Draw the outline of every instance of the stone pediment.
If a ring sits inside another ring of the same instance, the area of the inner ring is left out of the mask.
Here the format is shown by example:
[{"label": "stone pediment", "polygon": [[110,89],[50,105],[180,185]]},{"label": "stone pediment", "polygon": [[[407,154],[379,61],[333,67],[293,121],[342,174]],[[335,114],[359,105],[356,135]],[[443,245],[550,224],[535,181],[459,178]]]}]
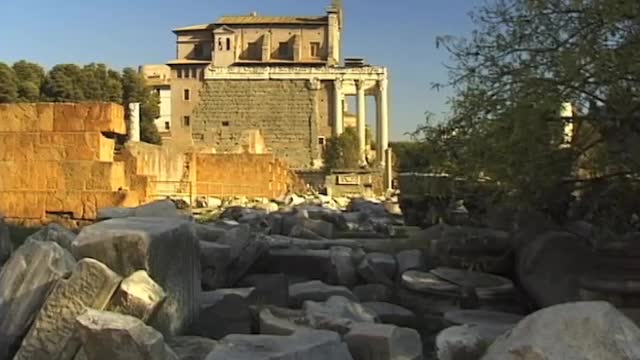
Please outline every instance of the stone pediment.
[{"label": "stone pediment", "polygon": [[212,32],[215,34],[234,34],[235,32],[235,31],[227,26],[222,26],[218,28],[217,28]]}]

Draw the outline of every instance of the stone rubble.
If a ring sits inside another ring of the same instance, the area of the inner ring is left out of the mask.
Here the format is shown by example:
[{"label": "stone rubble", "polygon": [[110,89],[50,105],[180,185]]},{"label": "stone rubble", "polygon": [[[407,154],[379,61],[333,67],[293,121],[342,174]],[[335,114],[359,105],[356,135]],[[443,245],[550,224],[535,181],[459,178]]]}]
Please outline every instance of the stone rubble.
[{"label": "stone rubble", "polygon": [[[607,302],[566,303],[586,296],[584,270],[594,267],[590,235],[586,226],[575,226],[568,232],[541,230],[528,235],[501,229],[442,224],[423,229],[402,226],[396,199],[352,199],[310,195],[291,195],[282,199],[198,199],[198,203],[216,209],[219,218],[194,219],[176,206],[175,201],[163,200],[131,209],[101,209],[101,221],[83,228],[78,235],[54,223],[31,235],[22,246],[7,251],[8,227],[0,227],[0,260],[6,260],[0,274],[0,359],[61,359],[88,360],[142,358],[166,360],[281,359],[393,360],[397,359],[454,360],[541,358],[592,359],[637,359],[640,330],[625,314],[635,317],[639,309],[620,297],[609,297],[613,303],[626,305],[617,310]],[[534,307],[561,304],[532,313]],[[568,252],[576,261],[566,262]],[[526,224],[517,229],[529,231]],[[524,293],[515,284],[523,284]]]}]

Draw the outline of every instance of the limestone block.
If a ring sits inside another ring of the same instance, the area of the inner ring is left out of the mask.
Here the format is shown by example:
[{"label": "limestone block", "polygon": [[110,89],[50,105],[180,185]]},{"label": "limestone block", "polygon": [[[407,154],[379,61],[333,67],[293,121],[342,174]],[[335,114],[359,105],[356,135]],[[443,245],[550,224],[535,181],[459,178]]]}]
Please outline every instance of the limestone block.
[{"label": "limestone block", "polygon": [[214,340],[200,337],[188,336],[181,336],[166,338],[165,342],[178,356],[179,360],[204,360],[208,354],[212,352],[218,344],[218,342]]},{"label": "limestone block", "polygon": [[353,288],[353,292],[356,297],[362,302],[385,302],[390,300],[393,295],[392,288],[385,285],[379,284],[368,284],[364,285],[359,285]]},{"label": "limestone block", "polygon": [[407,250],[399,252],[395,255],[396,261],[398,265],[397,274],[400,275],[409,270],[425,270],[426,268],[424,257],[421,250],[416,249],[414,250]]},{"label": "limestone block", "polygon": [[159,200],[132,208],[100,208],[97,215],[97,219],[101,220],[133,217],[150,218],[155,218],[168,217],[173,218],[184,217],[178,211],[174,202],[170,200]]},{"label": "limestone block", "polygon": [[240,286],[250,286],[254,288],[252,295],[258,304],[267,305],[271,305],[283,307],[287,307],[289,300],[289,282],[287,276],[281,273],[279,274],[252,274],[245,277],[237,284]]},{"label": "limestone block", "polygon": [[297,276],[303,279],[316,280],[326,280],[330,271],[330,252],[327,250],[313,250],[290,248],[292,249],[270,249],[260,262],[258,269],[264,272],[270,272],[285,273],[290,276]]},{"label": "limestone block", "polygon": [[311,282],[300,283],[291,285],[289,288],[290,301],[289,302],[291,307],[300,307],[306,300],[319,301],[326,301],[332,296],[342,296],[353,301],[358,301],[356,297],[352,294],[350,290],[342,286],[331,286],[319,281],[309,281]]},{"label": "limestone block", "polygon": [[305,301],[303,307],[306,318],[310,326],[317,329],[334,331],[342,335],[346,334],[355,323],[375,323],[377,318],[375,313],[359,304],[341,296],[332,296],[325,302]]},{"label": "limestone block", "polygon": [[397,326],[382,324],[356,324],[344,338],[352,355],[354,360],[389,360],[396,359],[419,360],[423,359],[421,338],[417,331],[412,329],[396,327]]},{"label": "limestone block", "polygon": [[230,335],[224,338],[216,348],[207,356],[205,360],[296,360],[300,359],[311,360],[352,360],[346,345],[340,341],[340,337],[335,333],[329,331],[307,330],[301,330],[290,336],[256,335]]},{"label": "limestone block", "polygon": [[418,323],[416,315],[410,310],[394,304],[383,302],[367,302],[362,304],[362,306],[376,314],[377,318],[383,323],[404,327],[410,327],[414,328]]},{"label": "limestone block", "polygon": [[151,279],[146,271],[142,270],[135,272],[123,280],[113,296],[106,310],[135,317],[142,320],[144,322],[148,322],[159,306],[166,297],[165,293],[161,287]]},{"label": "limestone block", "polygon": [[239,295],[230,293],[225,296],[221,296],[212,304],[208,304],[203,307],[195,320],[190,333],[192,335],[201,336],[213,339],[220,339],[229,334],[251,334],[252,316],[249,307],[249,303],[246,299]]},{"label": "limestone block", "polygon": [[112,162],[114,158],[114,150],[115,144],[114,140],[106,138],[99,132],[23,132],[21,133],[0,133],[0,148],[4,150],[0,155],[0,161],[76,161],[80,160],[87,161],[105,161]]},{"label": "limestone block", "polygon": [[85,313],[77,317],[78,328],[84,351],[88,359],[95,360],[123,360],[140,359],[167,360],[172,359],[167,350],[162,334],[147,325],[142,321],[134,317],[110,312],[89,309]]},{"label": "limestone block", "polygon": [[351,248],[343,247],[330,247],[330,263],[329,282],[335,285],[343,285],[349,287],[353,287],[357,282],[357,274],[353,259],[352,261],[353,252]]},{"label": "limestone block", "polygon": [[291,313],[296,311],[287,309],[283,311],[290,313],[288,314],[284,315],[280,313],[274,308],[263,308],[259,314],[259,328],[260,334],[267,335],[275,335],[288,336],[293,334],[297,331],[301,329],[301,326],[295,322],[295,318],[302,318],[304,314],[303,312],[299,310],[293,316]]},{"label": "limestone block", "polygon": [[55,223],[52,223],[33,234],[28,237],[27,240],[43,241],[49,241],[54,242],[61,246],[64,250],[71,251],[71,245],[76,236],[76,234],[71,231],[60,225]]},{"label": "limestone block", "polygon": [[71,272],[75,263],[72,255],[54,242],[40,242],[28,239],[13,255],[5,265],[0,273],[0,359],[5,359],[16,351],[21,339],[27,332],[31,321],[37,313],[45,301],[48,293],[58,280],[63,278]]},{"label": "limestone block", "polygon": [[605,302],[578,302],[557,305],[545,308],[527,316],[513,329],[496,340],[489,348],[483,359],[490,360],[543,359],[584,359],[588,360],[605,359],[615,359],[628,360],[640,358],[640,329],[628,318],[610,304]]},{"label": "limestone block", "polygon": [[200,263],[198,241],[190,222],[176,218],[126,218],[108,220],[84,228],[72,244],[73,254],[78,258],[90,257],[100,260],[122,276],[128,276],[139,270],[146,270],[154,281],[163,288],[167,296],[151,324],[165,335],[174,335],[184,329],[193,319],[198,310],[198,297],[200,290]]},{"label": "limestone block", "polygon": [[62,360],[73,359],[81,345],[79,340],[76,336],[76,323],[75,318],[85,312],[86,308],[101,309],[105,307],[121,280],[120,276],[98,261],[91,259],[84,259],[78,262],[69,279],[60,280],[48,297],[23,341],[20,349],[14,359],[19,360],[46,360],[54,358]]},{"label": "limestone block", "polygon": [[0,128],[0,132],[14,132],[37,131],[53,131],[53,104],[28,104],[0,104]]},{"label": "limestone block", "polygon": [[59,132],[72,131],[91,131],[108,132],[120,134],[126,134],[126,126],[124,116],[124,110],[122,106],[110,103],[83,103],[79,104],[73,103],[62,103],[53,105],[53,131]]}]

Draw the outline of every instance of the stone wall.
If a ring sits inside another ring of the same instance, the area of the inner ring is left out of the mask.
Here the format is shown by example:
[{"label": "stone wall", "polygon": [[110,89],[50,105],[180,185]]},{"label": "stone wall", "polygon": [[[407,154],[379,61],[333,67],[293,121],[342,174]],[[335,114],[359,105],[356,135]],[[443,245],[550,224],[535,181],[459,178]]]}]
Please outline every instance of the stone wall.
[{"label": "stone wall", "polygon": [[48,214],[63,214],[74,219],[94,219],[98,208],[117,205],[137,205],[141,200],[139,194],[134,191],[125,191],[129,186],[125,172],[125,163],[114,161],[114,141],[105,137],[102,133],[126,133],[123,108],[119,105],[103,103],[77,104],[44,104],[4,104],[0,106],[0,212],[9,219],[38,221],[46,218]]},{"label": "stone wall", "polygon": [[206,80],[200,94],[200,101],[194,112],[192,122],[192,136],[196,144],[204,144],[214,147],[217,152],[233,151],[239,144],[243,130],[261,129],[268,151],[296,168],[309,167],[319,158],[318,133],[320,119],[328,119],[329,105],[327,87],[322,85],[315,90],[307,80]]},{"label": "stone wall", "polygon": [[276,198],[285,194],[289,188],[297,186],[297,177],[290,171],[285,163],[279,160],[273,154],[195,154],[195,188],[198,196],[211,196],[215,197],[238,196]]}]

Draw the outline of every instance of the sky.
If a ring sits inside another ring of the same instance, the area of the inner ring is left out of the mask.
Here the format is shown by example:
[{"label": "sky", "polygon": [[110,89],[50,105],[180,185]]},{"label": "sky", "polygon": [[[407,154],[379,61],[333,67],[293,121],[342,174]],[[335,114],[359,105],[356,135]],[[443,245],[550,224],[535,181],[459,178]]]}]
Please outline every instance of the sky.
[{"label": "sky", "polygon": [[[243,15],[255,11],[264,15],[323,15],[329,0],[68,0],[0,0],[0,62],[11,63],[23,59],[38,63],[47,68],[60,63],[84,64],[94,62],[104,63],[116,69],[147,64],[163,63],[175,57],[175,36],[170,29],[183,26],[213,22],[222,15]],[[343,0],[345,11],[345,23],[343,37],[343,57],[364,57],[369,64],[388,67],[390,75],[390,104],[391,140],[400,140],[425,121],[425,112],[429,111],[440,118],[448,111],[447,98],[450,94],[447,90],[436,91],[431,88],[431,83],[446,81],[447,73],[445,65],[450,59],[444,50],[436,48],[435,38],[440,35],[468,36],[473,28],[468,13],[482,0]]]}]

